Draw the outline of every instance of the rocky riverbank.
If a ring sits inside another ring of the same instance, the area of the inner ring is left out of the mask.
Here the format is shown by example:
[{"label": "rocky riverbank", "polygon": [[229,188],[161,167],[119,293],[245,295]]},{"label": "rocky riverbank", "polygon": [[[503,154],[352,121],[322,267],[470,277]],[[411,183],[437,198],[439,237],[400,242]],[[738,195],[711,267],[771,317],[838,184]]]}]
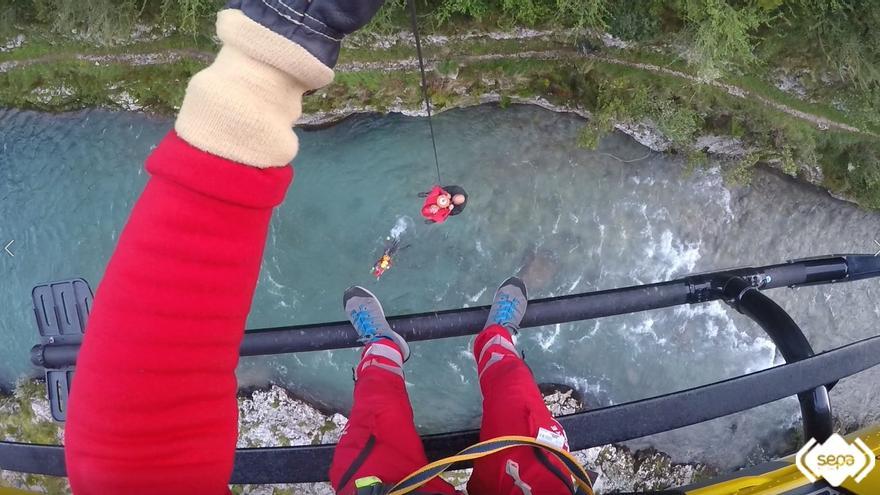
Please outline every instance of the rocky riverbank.
[{"label": "rocky riverbank", "polygon": [[[307,445],[337,442],[348,420],[341,414],[325,414],[310,405],[291,396],[286,390],[274,385],[266,388],[257,389],[239,398],[239,432],[238,447],[257,447]],[[621,446],[610,445],[574,453],[576,457],[599,476],[596,486],[597,494],[624,491],[661,489],[688,484],[715,474],[711,468],[701,465],[675,464],[665,454],[651,450],[633,451]],[[19,384],[12,395],[0,398],[0,432],[4,441],[57,444],[63,437],[63,427],[52,421],[43,383],[36,381],[26,381]],[[70,494],[66,479],[0,471],[0,485],[53,495]],[[233,493],[244,495],[333,495],[331,487],[326,482],[306,485],[239,485],[233,487]],[[545,400],[555,415],[569,414],[582,408],[573,390],[554,389],[545,393]],[[469,472],[451,472],[446,479],[464,489]]]}]

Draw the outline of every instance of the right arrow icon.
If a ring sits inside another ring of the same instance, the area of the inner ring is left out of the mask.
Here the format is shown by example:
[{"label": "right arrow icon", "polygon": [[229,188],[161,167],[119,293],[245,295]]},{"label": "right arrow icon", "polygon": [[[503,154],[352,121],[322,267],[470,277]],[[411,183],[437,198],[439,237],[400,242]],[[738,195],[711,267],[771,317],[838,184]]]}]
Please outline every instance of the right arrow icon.
[{"label": "right arrow icon", "polygon": [[4,249],[7,254],[11,257],[15,257],[14,253],[10,250],[10,248],[15,241],[16,240],[11,240],[5,245]]}]

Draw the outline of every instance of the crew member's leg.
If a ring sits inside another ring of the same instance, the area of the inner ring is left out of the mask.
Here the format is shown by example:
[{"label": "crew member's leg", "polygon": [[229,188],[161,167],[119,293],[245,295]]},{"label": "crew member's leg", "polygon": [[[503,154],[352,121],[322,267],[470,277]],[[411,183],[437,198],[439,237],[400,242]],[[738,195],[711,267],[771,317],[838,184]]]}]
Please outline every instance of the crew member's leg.
[{"label": "crew member's leg", "polygon": [[[331,484],[339,495],[355,494],[355,482],[359,479],[375,476],[385,484],[390,486],[428,463],[421,441],[416,431],[411,407],[405,386],[402,366],[409,353],[407,343],[388,326],[380,305],[372,294],[361,288],[352,288],[345,293],[346,312],[366,345],[356,372],[354,403],[346,429],[336,449],[330,472]],[[454,495],[456,491],[448,484],[438,479],[425,486],[424,491],[447,495]]]},{"label": "crew member's leg", "polygon": [[[525,286],[519,279],[511,278],[503,284],[496,295],[487,326],[478,336],[473,347],[483,399],[483,416],[480,435],[481,441],[508,435],[528,436],[563,449],[568,448],[564,430],[548,411],[530,370],[521,358],[512,341],[511,332],[516,332],[524,314],[527,301]],[[522,447],[502,452],[476,461],[474,472],[468,485],[468,492],[475,495],[487,494],[510,495],[563,495],[573,493],[570,475],[559,461],[538,449]]]}]

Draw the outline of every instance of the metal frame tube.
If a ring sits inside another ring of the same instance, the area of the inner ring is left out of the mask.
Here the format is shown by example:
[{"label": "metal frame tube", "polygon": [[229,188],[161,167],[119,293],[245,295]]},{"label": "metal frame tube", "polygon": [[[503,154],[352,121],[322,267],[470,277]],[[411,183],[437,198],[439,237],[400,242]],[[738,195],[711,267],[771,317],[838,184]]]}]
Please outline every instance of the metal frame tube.
[{"label": "metal frame tube", "polygon": [[[567,432],[572,451],[629,440],[702,422],[766,404],[860,372],[880,364],[880,336],[875,336],[799,361],[714,383],[669,394],[560,417],[559,421]],[[309,445],[305,446],[238,449],[232,483],[301,483],[325,481],[335,445]],[[31,473],[65,476],[63,447],[0,442],[0,469]],[[478,441],[478,431],[470,430],[423,436],[427,456],[433,460],[452,454]]]},{"label": "metal frame tube", "polygon": [[[713,284],[720,276],[739,276],[761,290],[791,286],[851,280],[880,275],[880,259],[869,255],[834,255],[759,267],[736,268],[689,276],[671,281],[533,300],[530,304],[521,328],[527,328],[610,316],[714,300],[720,297]],[[359,345],[347,321],[250,330],[246,332],[240,351],[241,356],[271,355],[355,347]],[[389,322],[394,330],[410,342],[477,334],[481,330],[489,312],[487,306],[391,317]],[[30,360],[37,366],[49,369],[60,369],[75,365],[79,343],[44,343],[33,347]]]},{"label": "metal frame tube", "polygon": [[[738,311],[747,316],[760,325],[774,343],[787,363],[796,362],[813,356],[814,352],[808,340],[798,325],[782,307],[741,278],[731,277],[721,283],[721,292],[727,298],[727,302]],[[820,386],[811,391],[798,394],[802,415],[805,438],[814,438],[821,443],[826,441],[833,433],[833,418],[827,386]]]},{"label": "metal frame tube", "polygon": [[[802,332],[786,312],[757,289],[845,281],[880,276],[880,259],[867,255],[839,255],[755,268],[744,268],[689,276],[675,281],[532,301],[523,326],[537,326],[627,313],[724,298],[763,327],[790,364],[677,393],[564,417],[560,420],[570,433],[571,446],[577,449],[625,440],[701,422],[751,408],[799,392],[807,435],[823,441],[831,434],[830,408],[826,384],[878,364],[880,337],[871,338],[816,356]],[[238,450],[234,479],[241,483],[302,482],[323,480],[333,445],[303,447]],[[242,347],[242,355],[272,354],[355,346],[348,323],[336,323],[269,329],[247,332]],[[479,331],[489,309],[484,307],[391,318],[392,326],[410,340],[422,340],[464,335]],[[64,474],[62,447],[0,442],[0,467],[33,473]],[[33,363],[50,369],[74,365],[79,345],[48,343],[32,349]],[[450,453],[453,447],[466,445],[476,438],[476,431],[464,431],[425,437],[426,449],[432,457]],[[291,464],[302,467],[295,474],[288,471]]]}]

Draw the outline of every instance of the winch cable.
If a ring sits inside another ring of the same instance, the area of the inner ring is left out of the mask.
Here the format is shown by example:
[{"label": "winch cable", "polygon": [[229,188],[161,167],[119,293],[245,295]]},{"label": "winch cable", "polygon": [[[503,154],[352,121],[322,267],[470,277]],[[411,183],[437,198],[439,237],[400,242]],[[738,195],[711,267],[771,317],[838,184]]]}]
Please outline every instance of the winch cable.
[{"label": "winch cable", "polygon": [[442,185],[440,168],[434,128],[432,121],[432,112],[430,99],[428,91],[424,60],[421,47],[421,41],[417,21],[417,11],[415,3],[416,0],[409,0],[411,24],[412,30],[415,40],[421,78],[421,90],[427,114],[427,119],[429,127],[437,176],[437,185]]}]

